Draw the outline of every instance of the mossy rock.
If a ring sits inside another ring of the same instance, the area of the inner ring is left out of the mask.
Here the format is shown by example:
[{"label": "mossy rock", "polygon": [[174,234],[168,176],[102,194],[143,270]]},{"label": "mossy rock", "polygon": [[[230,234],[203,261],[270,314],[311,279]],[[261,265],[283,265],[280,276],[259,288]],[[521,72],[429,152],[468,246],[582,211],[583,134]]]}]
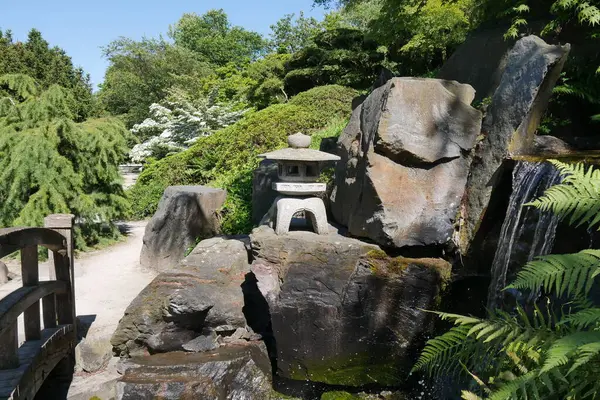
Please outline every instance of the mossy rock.
[{"label": "mossy rock", "polygon": [[334,385],[353,386],[357,387],[369,384],[374,384],[384,386],[400,386],[405,380],[405,375],[407,372],[403,366],[397,362],[391,354],[387,359],[379,357],[376,361],[367,353],[346,358],[330,358],[317,363],[307,364],[305,373],[301,373],[291,378],[300,380],[308,378],[309,380]]},{"label": "mossy rock", "polygon": [[346,392],[340,391],[334,391],[330,392],[322,393],[321,400],[357,400],[361,398],[357,395]]},{"label": "mossy rock", "polygon": [[355,394],[343,391],[332,391],[323,393],[320,400],[408,400],[405,394],[401,392],[393,392],[387,391],[375,394],[370,394],[362,392],[357,394]]},{"label": "mossy rock", "polygon": [[437,258],[417,258],[395,257],[390,257],[382,250],[373,250],[366,254],[367,263],[370,267],[373,274],[378,275],[400,274],[412,265],[422,267],[430,268],[436,271],[445,285],[449,282],[451,275],[452,265],[445,260]]}]

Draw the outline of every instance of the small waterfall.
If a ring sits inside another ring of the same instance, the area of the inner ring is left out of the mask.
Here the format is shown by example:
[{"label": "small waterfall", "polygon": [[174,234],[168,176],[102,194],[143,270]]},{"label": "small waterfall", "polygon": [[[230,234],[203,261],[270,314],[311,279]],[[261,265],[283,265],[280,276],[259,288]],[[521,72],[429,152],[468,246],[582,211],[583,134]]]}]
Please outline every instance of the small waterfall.
[{"label": "small waterfall", "polygon": [[552,250],[558,218],[551,213],[543,213],[532,207],[524,207],[523,205],[542,195],[545,190],[561,181],[559,172],[549,163],[518,162],[513,172],[512,192],[492,266],[491,272],[492,278],[489,290],[487,306],[489,310],[499,307],[503,304],[502,290],[507,284],[507,275],[510,281],[516,276],[516,272],[529,261],[538,256],[547,254]]}]

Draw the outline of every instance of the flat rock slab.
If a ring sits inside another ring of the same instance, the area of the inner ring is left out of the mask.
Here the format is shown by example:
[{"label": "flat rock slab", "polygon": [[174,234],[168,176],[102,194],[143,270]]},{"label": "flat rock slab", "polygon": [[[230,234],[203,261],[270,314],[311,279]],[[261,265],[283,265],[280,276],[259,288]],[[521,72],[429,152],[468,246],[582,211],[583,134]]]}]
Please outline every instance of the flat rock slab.
[{"label": "flat rock slab", "polygon": [[198,238],[211,237],[219,233],[220,225],[217,213],[224,203],[226,198],[226,191],[202,186],[171,186],[166,188],[158,206],[156,213],[146,227],[140,261],[143,267],[159,270],[164,270],[176,267],[179,261],[184,258],[185,252],[196,243]]},{"label": "flat rock slab", "polygon": [[210,353],[186,353],[176,352],[144,357],[138,357],[128,360],[121,365],[120,371],[123,375],[117,384],[117,400],[142,400],[159,397],[165,400],[192,399],[204,400],[247,399],[272,399],[271,378],[271,366],[263,343],[252,343],[241,346],[227,346]]}]

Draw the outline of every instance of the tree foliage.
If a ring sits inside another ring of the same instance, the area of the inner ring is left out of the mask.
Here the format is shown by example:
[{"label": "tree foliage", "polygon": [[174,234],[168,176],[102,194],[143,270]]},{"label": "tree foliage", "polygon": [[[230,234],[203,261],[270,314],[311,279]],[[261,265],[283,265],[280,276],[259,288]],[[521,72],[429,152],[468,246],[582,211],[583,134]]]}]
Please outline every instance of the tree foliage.
[{"label": "tree foliage", "polygon": [[170,88],[176,86],[194,88],[202,78],[208,76],[211,72],[211,67],[205,62],[200,60],[195,53],[183,47],[172,45],[162,39],[144,39],[137,41],[126,38],[120,38],[104,48],[104,54],[109,63],[104,82],[100,87],[99,99],[107,111],[114,115],[123,115],[128,128],[144,120],[151,104],[160,102],[166,97]]},{"label": "tree foliage", "polygon": [[169,28],[169,35],[174,41],[176,45],[189,50],[198,55],[199,59],[216,66],[223,66],[229,63],[237,65],[242,65],[249,61],[255,60],[265,51],[266,43],[260,34],[246,30],[238,26],[232,26],[226,13],[221,9],[219,10],[210,10],[201,16],[193,13],[183,15],[178,22]]},{"label": "tree foliage", "polygon": [[118,165],[124,158],[127,150],[125,137],[127,132],[121,122],[111,119],[92,119],[77,124],[70,106],[74,96],[63,87],[54,84],[45,90],[33,78],[20,74],[7,74],[0,77],[0,87],[5,95],[0,98],[0,198],[4,199],[0,205],[0,225],[5,226],[21,225],[40,226],[45,216],[52,213],[74,213],[79,223],[77,242],[79,248],[95,244],[104,236],[114,237],[118,232],[111,222],[125,213],[128,205],[121,186]]},{"label": "tree foliage", "polygon": [[345,118],[350,114],[352,98],[357,94],[354,90],[338,86],[323,86],[300,94],[293,98],[287,104],[276,104],[257,112],[250,113],[235,124],[221,130],[208,137],[201,138],[189,149],[149,165],[141,175],[131,191],[132,205],[135,218],[140,218],[153,214],[166,187],[170,185],[193,184],[206,184],[227,189],[228,193],[227,202],[223,211],[223,229],[225,233],[247,233],[251,227],[252,172],[259,163],[258,154],[286,146],[287,135],[300,131],[312,133],[328,125],[329,121],[337,121],[340,117]]},{"label": "tree foliage", "polygon": [[[600,250],[586,250],[575,254],[543,256],[529,263],[519,272],[515,281],[506,289],[545,293],[544,301],[534,303],[531,310],[527,311],[519,305],[513,313],[497,310],[487,319],[440,313],[441,318],[452,321],[455,326],[443,335],[428,341],[414,369],[427,371],[431,374],[463,374],[474,378],[476,389],[462,392],[465,399],[568,399],[572,400],[594,398],[600,394],[600,383],[597,378],[600,371],[600,308],[594,304],[592,293],[595,278],[600,274]],[[549,189],[543,197],[529,204],[542,210],[552,210],[570,223],[594,227],[599,224],[598,210],[600,203],[600,175],[592,167],[586,171],[582,165],[571,166],[554,160],[554,163],[566,178],[562,183]]]},{"label": "tree foliage", "polygon": [[163,158],[167,155],[184,150],[201,137],[208,136],[218,130],[233,124],[243,116],[247,110],[241,109],[234,104],[223,104],[216,102],[215,96],[201,97],[193,99],[184,91],[180,89],[172,89],[166,100],[159,104],[155,103],[150,106],[150,116],[140,124],[136,124],[130,131],[145,142],[134,146],[130,153],[130,159],[134,162],[141,162],[150,157],[157,159]]},{"label": "tree foliage", "polygon": [[68,89],[72,94],[69,100],[69,108],[75,120],[80,122],[91,116],[95,111],[91,85],[89,76],[80,68],[74,67],[71,59],[61,48],[51,47],[38,30],[32,28],[25,42],[14,41],[11,31],[0,32],[0,75],[11,74],[23,74],[34,78],[43,90],[55,84]]},{"label": "tree foliage", "polygon": [[350,28],[341,28],[323,31],[316,36],[313,44],[294,54],[287,65],[287,72],[285,78],[285,86],[290,93],[295,94],[309,89],[316,86],[334,84],[352,87],[356,89],[365,89],[371,86],[380,73],[385,56],[375,41],[368,39],[361,30]]},{"label": "tree foliage", "polygon": [[301,11],[299,15],[296,19],[294,14],[287,14],[271,26],[270,42],[269,44],[271,51],[281,54],[292,54],[301,50],[311,44],[314,36],[323,30],[322,24],[314,18],[310,17],[305,17]]}]

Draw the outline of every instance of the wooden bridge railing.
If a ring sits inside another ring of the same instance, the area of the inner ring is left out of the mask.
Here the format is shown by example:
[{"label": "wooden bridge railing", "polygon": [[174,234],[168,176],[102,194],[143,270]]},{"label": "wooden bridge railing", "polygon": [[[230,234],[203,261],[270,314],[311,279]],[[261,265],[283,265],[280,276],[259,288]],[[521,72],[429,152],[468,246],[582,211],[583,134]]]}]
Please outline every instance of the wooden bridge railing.
[{"label": "wooden bridge railing", "polygon": [[[23,286],[0,300],[0,399],[23,399],[32,400],[48,375],[60,361],[72,355],[76,341],[76,328],[74,290],[72,215],[58,214],[45,218],[45,228],[12,228],[0,229],[0,258],[20,250],[22,279]],[[49,270],[50,281],[39,281],[38,246],[47,247],[54,265]],[[17,318],[24,314],[24,330],[25,342],[19,347]],[[42,306],[42,319],[40,315],[40,299]]]}]

